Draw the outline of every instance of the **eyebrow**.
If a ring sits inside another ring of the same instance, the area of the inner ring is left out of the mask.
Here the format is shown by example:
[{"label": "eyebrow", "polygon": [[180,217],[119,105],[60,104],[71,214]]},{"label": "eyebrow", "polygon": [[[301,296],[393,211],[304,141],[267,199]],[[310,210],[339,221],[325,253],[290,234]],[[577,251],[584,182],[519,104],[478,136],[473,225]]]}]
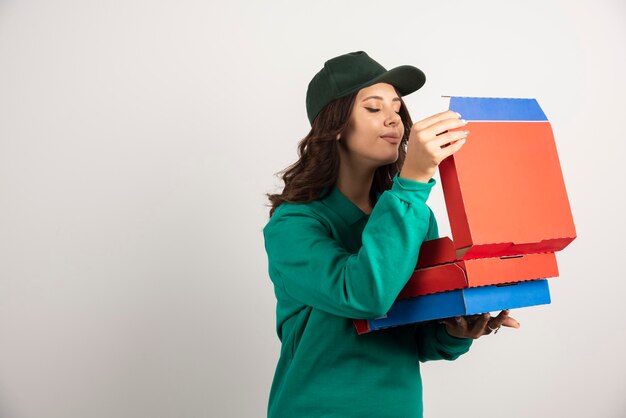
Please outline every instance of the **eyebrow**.
[{"label": "eyebrow", "polygon": [[[361,101],[365,101],[371,99],[375,99],[382,100],[384,99],[380,96],[370,96],[366,98]],[[400,101],[401,99],[399,97],[395,97],[392,101]]]}]

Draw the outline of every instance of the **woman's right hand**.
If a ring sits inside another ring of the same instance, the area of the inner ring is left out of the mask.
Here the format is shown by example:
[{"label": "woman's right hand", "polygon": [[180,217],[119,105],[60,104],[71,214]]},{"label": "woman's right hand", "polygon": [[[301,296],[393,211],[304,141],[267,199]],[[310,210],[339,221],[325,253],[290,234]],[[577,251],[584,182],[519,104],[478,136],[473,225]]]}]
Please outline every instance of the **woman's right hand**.
[{"label": "woman's right hand", "polygon": [[461,119],[457,112],[449,110],[434,115],[416,123],[411,127],[407,148],[405,160],[399,176],[405,178],[426,183],[430,180],[441,161],[456,152],[462,147],[469,132],[468,130],[448,131],[463,126],[468,122]]}]

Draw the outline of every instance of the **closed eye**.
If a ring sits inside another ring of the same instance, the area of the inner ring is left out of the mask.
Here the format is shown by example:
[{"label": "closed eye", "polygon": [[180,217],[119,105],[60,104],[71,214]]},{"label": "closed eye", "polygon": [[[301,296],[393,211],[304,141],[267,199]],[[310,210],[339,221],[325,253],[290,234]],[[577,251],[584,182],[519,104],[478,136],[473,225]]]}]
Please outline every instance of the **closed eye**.
[{"label": "closed eye", "polygon": [[[371,108],[367,107],[365,107],[369,112],[374,113],[380,111],[380,109]],[[398,112],[395,113],[400,114],[399,110]]]}]

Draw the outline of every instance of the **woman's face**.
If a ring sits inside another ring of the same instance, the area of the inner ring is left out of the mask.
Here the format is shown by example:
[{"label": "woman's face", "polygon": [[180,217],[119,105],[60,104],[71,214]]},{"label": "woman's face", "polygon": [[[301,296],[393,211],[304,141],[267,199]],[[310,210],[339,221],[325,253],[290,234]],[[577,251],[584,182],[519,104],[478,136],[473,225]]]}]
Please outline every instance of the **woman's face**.
[{"label": "woman's face", "polygon": [[359,90],[350,117],[350,123],[348,128],[342,135],[342,149],[347,152],[348,156],[354,163],[361,164],[368,168],[375,168],[395,162],[398,157],[400,143],[404,132],[404,127],[399,112],[401,105],[400,99],[393,86],[386,83],[379,83]]}]

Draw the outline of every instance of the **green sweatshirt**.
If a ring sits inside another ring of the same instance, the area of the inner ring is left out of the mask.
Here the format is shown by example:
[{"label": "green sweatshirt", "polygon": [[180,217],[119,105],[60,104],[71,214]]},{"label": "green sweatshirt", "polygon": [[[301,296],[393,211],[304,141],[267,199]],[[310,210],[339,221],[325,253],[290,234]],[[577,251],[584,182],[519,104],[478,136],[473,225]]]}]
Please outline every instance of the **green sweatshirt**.
[{"label": "green sweatshirt", "polygon": [[434,214],[425,203],[436,180],[424,183],[401,178],[395,175],[391,189],[381,193],[370,215],[364,213],[335,187],[324,198],[305,204],[280,204],[263,230],[270,274],[277,300],[277,333],[282,345],[269,398],[268,416],[282,418],[319,417],[348,417],[405,418],[422,417],[422,387],[419,362],[442,359],[453,360],[468,351],[473,340],[453,337],[446,332],[445,325],[429,322],[385,329],[362,335],[357,334],[352,319],[370,319],[382,316],[387,312],[415,269],[420,246],[424,240],[438,238],[438,229]]}]

